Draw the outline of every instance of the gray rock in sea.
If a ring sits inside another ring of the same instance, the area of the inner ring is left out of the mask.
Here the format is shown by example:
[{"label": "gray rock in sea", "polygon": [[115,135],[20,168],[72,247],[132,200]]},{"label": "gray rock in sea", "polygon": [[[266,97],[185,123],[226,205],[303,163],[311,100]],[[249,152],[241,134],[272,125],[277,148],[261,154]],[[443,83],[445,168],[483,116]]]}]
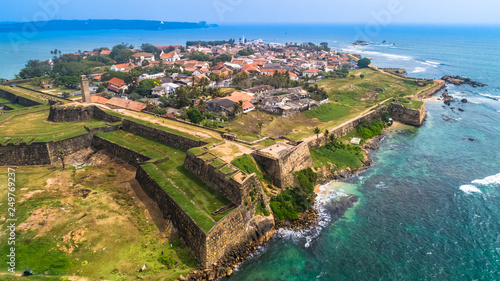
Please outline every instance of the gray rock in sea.
[{"label": "gray rock in sea", "polygon": [[468,100],[465,98],[464,98],[460,101],[463,103],[468,103]]}]

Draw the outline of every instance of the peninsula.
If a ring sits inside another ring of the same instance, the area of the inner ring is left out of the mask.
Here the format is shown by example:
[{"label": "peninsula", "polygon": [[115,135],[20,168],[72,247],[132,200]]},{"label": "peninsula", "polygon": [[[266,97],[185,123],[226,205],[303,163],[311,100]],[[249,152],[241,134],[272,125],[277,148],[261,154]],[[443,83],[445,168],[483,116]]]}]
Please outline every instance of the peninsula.
[{"label": "peninsula", "polygon": [[[65,54],[53,49],[51,60],[30,60],[15,80],[4,81],[0,87],[0,180],[5,181],[8,168],[16,170],[16,200],[18,214],[19,267],[32,269],[33,274],[58,277],[81,276],[98,279],[112,279],[118,276],[136,276],[147,279],[211,280],[229,275],[259,245],[270,239],[278,227],[304,227],[314,221],[314,191],[317,184],[348,176],[370,165],[368,149],[373,147],[369,140],[395,121],[419,127],[425,118],[425,106],[422,100],[441,90],[446,82],[440,80],[408,78],[401,69],[378,69],[368,59],[330,49],[326,43],[282,44],[230,39],[217,41],[190,41],[184,46],[158,46],[144,44],[138,48],[124,44]],[[343,212],[355,198],[339,201]],[[8,197],[5,189],[0,196]]]}]

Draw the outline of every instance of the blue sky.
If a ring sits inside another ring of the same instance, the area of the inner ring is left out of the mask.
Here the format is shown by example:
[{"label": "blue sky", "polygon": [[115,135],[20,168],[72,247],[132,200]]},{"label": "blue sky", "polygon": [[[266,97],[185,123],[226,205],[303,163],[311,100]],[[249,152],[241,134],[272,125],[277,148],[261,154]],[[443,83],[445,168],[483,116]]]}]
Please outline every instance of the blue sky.
[{"label": "blue sky", "polygon": [[0,21],[25,21],[51,19],[144,19],[172,21],[199,21],[204,20],[210,23],[230,24],[235,23],[366,23],[372,21],[390,24],[399,23],[484,24],[500,24],[500,18],[497,13],[500,9],[500,1],[496,0],[352,0],[348,1],[332,0],[188,0],[181,1],[173,0],[77,0],[3,0],[0,15]]}]

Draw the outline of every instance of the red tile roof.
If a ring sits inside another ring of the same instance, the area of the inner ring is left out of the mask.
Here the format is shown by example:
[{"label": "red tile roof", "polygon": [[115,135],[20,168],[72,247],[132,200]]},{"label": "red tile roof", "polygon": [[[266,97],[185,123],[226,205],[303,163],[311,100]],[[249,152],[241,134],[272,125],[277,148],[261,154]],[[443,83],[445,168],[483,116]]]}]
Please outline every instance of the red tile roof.
[{"label": "red tile roof", "polygon": [[126,84],[123,80],[115,77],[113,77],[110,81],[109,79],[109,84],[119,87],[125,86]]},{"label": "red tile roof", "polygon": [[107,99],[101,96],[97,95],[92,95],[91,98],[91,102],[96,103],[103,104],[103,105],[107,103],[110,100],[108,99]]}]

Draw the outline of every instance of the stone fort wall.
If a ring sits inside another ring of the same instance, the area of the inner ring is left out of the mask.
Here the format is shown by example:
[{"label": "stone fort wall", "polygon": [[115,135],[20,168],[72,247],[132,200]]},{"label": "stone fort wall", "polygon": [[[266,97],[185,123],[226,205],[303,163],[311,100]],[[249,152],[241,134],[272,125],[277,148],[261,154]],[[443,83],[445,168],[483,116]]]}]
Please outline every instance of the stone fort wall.
[{"label": "stone fort wall", "polygon": [[391,103],[389,107],[389,111],[392,119],[405,124],[416,126],[421,126],[423,122],[426,115],[426,109],[424,103],[419,109],[415,109],[407,108],[400,104]]},{"label": "stone fort wall", "polygon": [[295,178],[293,174],[296,172],[313,166],[312,158],[309,151],[309,147],[307,143],[302,143],[292,148],[286,149],[276,155],[272,155],[258,151],[257,150],[253,152],[253,156],[261,165],[272,180],[273,184],[281,188],[291,187],[295,185]]},{"label": "stone fort wall", "polygon": [[[195,221],[168,195],[158,183],[153,180],[140,164],[151,159],[125,147],[96,136],[96,132],[124,129],[182,149],[203,146],[205,142],[191,139],[123,119],[123,124],[90,130],[87,134],[55,142],[0,146],[0,165],[42,165],[53,164],[58,161],[58,151],[63,148],[68,154],[91,146],[106,150],[129,163],[137,167],[136,178],[144,190],[159,206],[164,217],[171,220],[185,243],[192,251],[204,268],[216,262],[235,247],[244,242],[269,236],[274,227],[274,220],[272,216],[266,217],[255,215],[256,206],[264,197],[260,182],[255,174],[247,176],[242,182],[238,182],[213,169],[213,167],[203,162],[199,162],[194,154],[188,152],[184,165],[204,182],[229,199],[237,206],[207,233],[197,225]],[[58,110],[56,106],[52,114],[52,120],[57,122],[86,120],[96,118],[110,122],[122,121],[122,119],[108,114],[96,107],[79,107],[71,108],[66,112]],[[252,201],[249,194],[251,190],[257,190],[257,200]],[[270,210],[266,200],[266,209]]]},{"label": "stone fort wall", "polygon": [[28,107],[35,106],[43,104],[34,100],[29,99],[22,96],[19,96],[7,91],[0,89],[0,97],[7,99],[14,103],[17,103],[24,106]]},{"label": "stone fort wall", "polygon": [[184,163],[184,167],[199,178],[205,183],[235,204],[238,205],[242,204],[248,198],[250,190],[254,188],[255,183],[250,174],[244,181],[240,183],[232,178],[227,176],[216,168],[195,155],[188,151]]}]

